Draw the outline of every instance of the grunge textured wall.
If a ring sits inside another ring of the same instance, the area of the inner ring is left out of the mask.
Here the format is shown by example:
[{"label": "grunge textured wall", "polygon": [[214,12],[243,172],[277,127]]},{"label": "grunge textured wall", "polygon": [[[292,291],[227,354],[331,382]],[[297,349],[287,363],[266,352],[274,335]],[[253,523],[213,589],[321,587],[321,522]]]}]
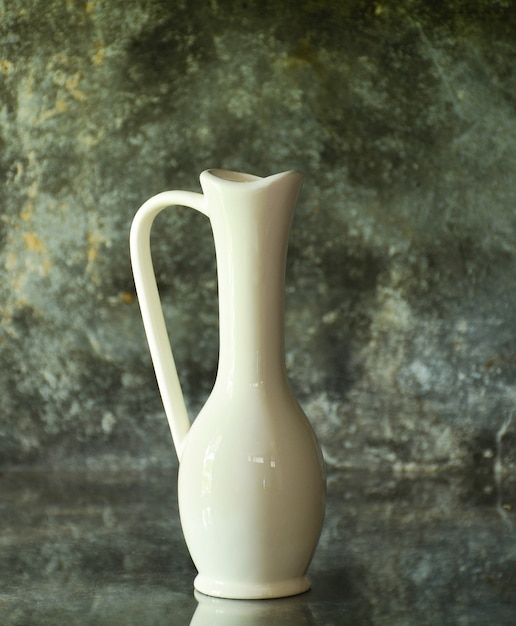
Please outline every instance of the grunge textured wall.
[{"label": "grunge textured wall", "polygon": [[[295,168],[306,175],[289,245],[286,310],[287,362],[292,385],[318,433],[329,466],[416,471],[475,469],[489,494],[502,473],[515,465],[516,335],[516,185],[516,14],[508,2],[338,1],[133,1],[14,0],[0,4],[0,399],[0,465],[56,468],[163,465],[176,463],[146,347],[128,258],[128,233],[133,214],[146,198],[168,188],[199,190],[198,175],[204,168],[223,167],[264,175]],[[190,210],[174,209],[161,216],[154,237],[155,263],[185,394],[193,416],[209,393],[217,363],[217,312],[214,252],[209,222]]]}]

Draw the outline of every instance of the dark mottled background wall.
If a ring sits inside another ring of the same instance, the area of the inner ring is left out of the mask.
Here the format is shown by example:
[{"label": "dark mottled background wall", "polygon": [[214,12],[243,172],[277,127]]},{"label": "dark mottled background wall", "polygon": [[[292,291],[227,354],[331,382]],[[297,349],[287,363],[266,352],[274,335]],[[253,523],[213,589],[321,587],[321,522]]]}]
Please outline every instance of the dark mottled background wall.
[{"label": "dark mottled background wall", "polygon": [[[0,466],[34,465],[53,468],[136,466],[176,463],[145,342],[128,259],[128,234],[132,216],[145,198],[168,188],[199,190],[198,175],[204,168],[223,167],[265,175],[288,169],[299,169],[306,178],[292,231],[287,274],[287,362],[292,383],[319,436],[329,466],[403,470],[475,469],[484,476],[486,490],[516,464],[516,332],[514,279],[516,274],[516,15],[512,1],[426,2],[416,0],[324,2],[111,0],[51,1],[14,0],[0,3],[0,173],[1,177],[0,266]],[[160,217],[154,240],[156,266],[188,404],[194,415],[210,391],[217,362],[217,312],[214,255],[209,222],[195,212],[177,208]]]}]

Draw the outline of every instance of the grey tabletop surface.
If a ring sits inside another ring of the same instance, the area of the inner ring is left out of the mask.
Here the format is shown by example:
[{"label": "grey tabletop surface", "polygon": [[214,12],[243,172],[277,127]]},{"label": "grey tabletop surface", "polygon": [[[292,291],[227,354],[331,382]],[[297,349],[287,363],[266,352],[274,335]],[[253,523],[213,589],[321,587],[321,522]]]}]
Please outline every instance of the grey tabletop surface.
[{"label": "grey tabletop surface", "polygon": [[10,472],[0,477],[0,623],[5,625],[112,624],[141,625],[212,624],[421,625],[507,625],[516,623],[516,532],[514,512],[516,489],[512,477],[437,474],[417,476],[344,471],[329,473],[327,513],[321,539],[310,569],[312,589],[301,596],[278,600],[248,602],[214,599],[193,593],[195,571],[184,542],[177,511],[176,472],[175,468],[143,471],[67,473]]}]

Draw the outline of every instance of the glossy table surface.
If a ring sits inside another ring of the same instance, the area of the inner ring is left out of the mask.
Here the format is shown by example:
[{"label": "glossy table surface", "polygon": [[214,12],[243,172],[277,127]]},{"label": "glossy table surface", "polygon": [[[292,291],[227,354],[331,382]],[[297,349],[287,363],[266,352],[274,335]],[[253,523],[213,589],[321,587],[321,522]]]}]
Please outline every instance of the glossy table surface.
[{"label": "glossy table surface", "polygon": [[300,596],[274,601],[237,602],[194,595],[192,584],[195,571],[184,543],[178,519],[175,469],[165,469],[142,472],[61,474],[16,472],[3,474],[0,479],[0,623],[4,625],[110,624],[139,625],[211,624],[352,625],[516,625],[516,481],[509,476],[502,479],[489,475],[442,475],[420,476],[342,472],[329,474],[327,514],[321,540],[310,570],[312,590]]}]

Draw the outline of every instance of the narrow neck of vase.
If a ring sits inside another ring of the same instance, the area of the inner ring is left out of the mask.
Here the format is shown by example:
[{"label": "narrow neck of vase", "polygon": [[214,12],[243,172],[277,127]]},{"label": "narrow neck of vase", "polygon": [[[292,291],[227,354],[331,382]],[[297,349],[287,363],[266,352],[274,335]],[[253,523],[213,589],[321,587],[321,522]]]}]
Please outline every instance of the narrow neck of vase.
[{"label": "narrow neck of vase", "polygon": [[233,178],[229,184],[202,184],[208,202],[216,248],[219,294],[220,349],[217,382],[230,388],[242,385],[256,387],[282,383],[286,380],[284,349],[284,304],[285,270],[288,240],[295,205],[301,182],[301,176],[293,171],[265,179],[249,178],[248,182],[237,182]]}]

